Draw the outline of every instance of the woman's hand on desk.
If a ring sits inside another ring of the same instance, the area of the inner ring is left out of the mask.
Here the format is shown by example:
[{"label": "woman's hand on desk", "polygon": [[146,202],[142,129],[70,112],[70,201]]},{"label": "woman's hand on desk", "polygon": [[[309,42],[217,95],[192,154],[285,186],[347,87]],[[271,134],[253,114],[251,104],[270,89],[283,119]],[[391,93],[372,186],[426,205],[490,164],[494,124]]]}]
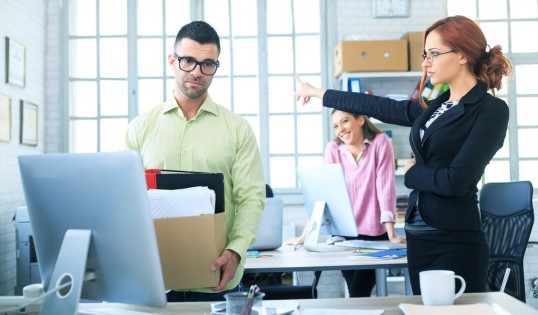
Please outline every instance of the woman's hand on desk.
[{"label": "woman's hand on desk", "polygon": [[304,236],[301,236],[297,237],[291,238],[285,242],[285,245],[302,245],[304,242]]}]

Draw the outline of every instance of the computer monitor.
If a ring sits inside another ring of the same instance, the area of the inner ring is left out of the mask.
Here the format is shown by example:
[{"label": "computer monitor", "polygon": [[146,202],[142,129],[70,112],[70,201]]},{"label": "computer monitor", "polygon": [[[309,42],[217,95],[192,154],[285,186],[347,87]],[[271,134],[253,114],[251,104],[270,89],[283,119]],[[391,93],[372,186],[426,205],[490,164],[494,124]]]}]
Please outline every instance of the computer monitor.
[{"label": "computer monitor", "polygon": [[328,250],[328,246],[321,246],[319,240],[321,234],[326,234],[353,237],[358,235],[354,216],[342,168],[340,164],[327,164],[315,166],[299,166],[297,170],[305,205],[309,219],[304,244],[305,249],[313,251],[324,251]]},{"label": "computer monitor", "polygon": [[[155,232],[149,203],[142,161],[138,151],[107,153],[47,154],[18,156],[23,188],[32,229],[38,263],[45,292],[57,289],[59,285],[71,282],[70,286],[46,297],[40,314],[76,314],[80,298],[93,301],[102,301],[161,307],[166,306],[166,296]],[[94,275],[94,280],[84,281],[83,277]]]}]

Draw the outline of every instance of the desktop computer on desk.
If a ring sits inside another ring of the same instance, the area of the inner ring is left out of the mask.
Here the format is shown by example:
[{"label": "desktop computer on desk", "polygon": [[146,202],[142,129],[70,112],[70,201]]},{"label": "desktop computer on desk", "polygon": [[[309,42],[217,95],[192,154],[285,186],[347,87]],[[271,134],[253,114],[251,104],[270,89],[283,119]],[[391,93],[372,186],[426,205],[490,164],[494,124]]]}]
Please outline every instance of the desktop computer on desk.
[{"label": "desktop computer on desk", "polygon": [[37,283],[41,283],[41,279],[33,239],[33,235],[31,226],[26,206],[17,207],[14,219],[14,224],[16,236],[16,261],[17,273],[16,284],[14,288],[14,294],[18,296],[23,295],[23,288],[28,285]]}]

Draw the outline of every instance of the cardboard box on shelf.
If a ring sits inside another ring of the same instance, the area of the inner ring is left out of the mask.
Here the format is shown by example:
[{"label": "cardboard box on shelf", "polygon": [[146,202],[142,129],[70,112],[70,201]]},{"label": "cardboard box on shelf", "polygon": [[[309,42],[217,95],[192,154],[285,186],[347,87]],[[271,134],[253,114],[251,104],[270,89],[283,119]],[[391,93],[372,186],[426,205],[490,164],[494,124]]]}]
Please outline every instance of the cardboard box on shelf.
[{"label": "cardboard box on shelf", "polygon": [[424,32],[406,32],[401,38],[408,41],[409,66],[409,71],[422,71],[422,60],[421,55],[423,54],[424,42]]},{"label": "cardboard box on shelf", "polygon": [[342,41],[338,43],[334,49],[334,74],[336,78],[343,72],[378,71],[408,71],[408,55],[407,40],[382,40],[360,41]]}]

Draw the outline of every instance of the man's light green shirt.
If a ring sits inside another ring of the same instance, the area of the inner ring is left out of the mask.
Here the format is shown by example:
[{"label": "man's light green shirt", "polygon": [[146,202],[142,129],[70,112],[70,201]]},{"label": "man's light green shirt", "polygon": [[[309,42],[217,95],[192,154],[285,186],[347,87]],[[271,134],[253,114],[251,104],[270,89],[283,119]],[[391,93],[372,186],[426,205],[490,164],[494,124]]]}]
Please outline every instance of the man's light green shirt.
[{"label": "man's light green shirt", "polygon": [[[224,173],[226,223],[228,234],[228,242],[226,248],[234,251],[241,255],[241,263],[234,278],[228,283],[226,290],[237,286],[242,277],[246,258],[246,251],[255,237],[265,202],[265,182],[260,155],[255,136],[246,120],[214,102],[208,96],[195,117],[189,121],[186,120],[173,95],[167,101],[159,105],[147,113],[141,115],[130,122],[126,136],[127,147],[132,150],[138,150],[141,154],[145,168]],[[185,291],[213,292],[203,288],[193,288]],[[183,253],[189,255],[193,253]]]}]

